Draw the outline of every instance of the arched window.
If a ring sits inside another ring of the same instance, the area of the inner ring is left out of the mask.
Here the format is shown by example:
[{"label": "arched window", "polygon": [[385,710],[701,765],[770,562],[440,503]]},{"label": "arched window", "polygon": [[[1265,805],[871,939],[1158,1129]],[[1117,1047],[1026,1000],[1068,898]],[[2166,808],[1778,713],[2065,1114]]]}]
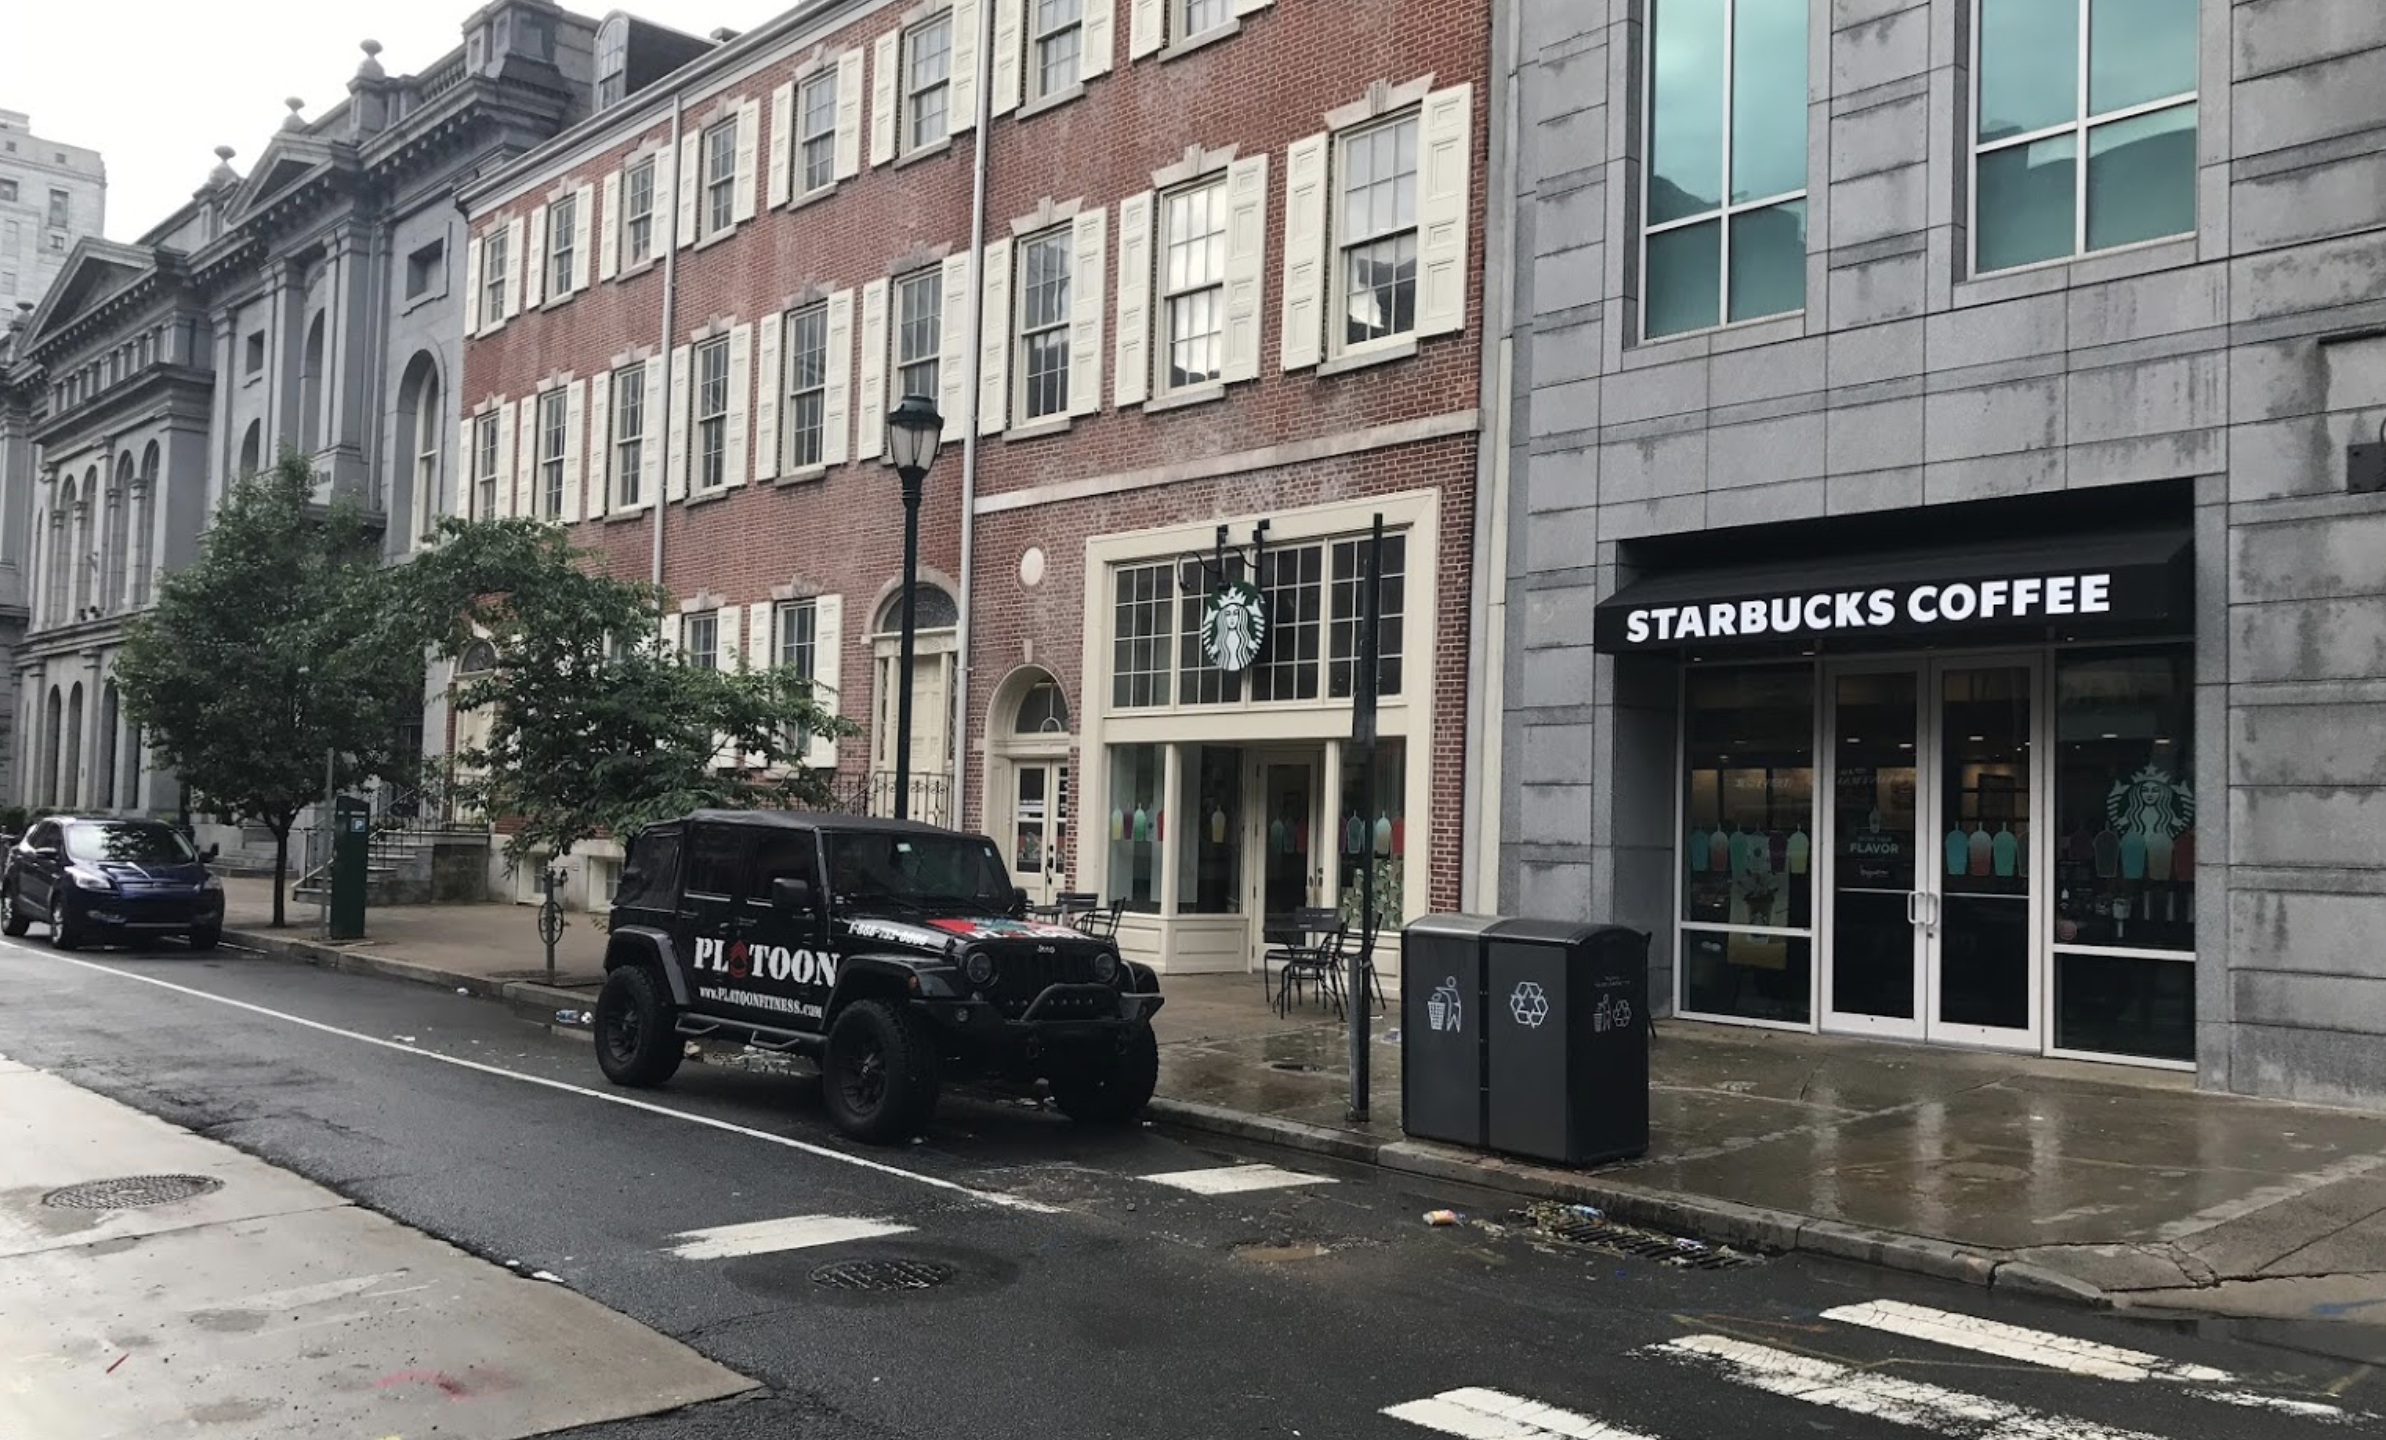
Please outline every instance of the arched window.
[{"label": "arched window", "polygon": [[72,480],[65,480],[57,493],[50,515],[51,541],[47,582],[47,622],[53,626],[69,623],[68,604],[72,563],[73,515],[77,502],[77,486]]},{"label": "arched window", "polygon": [[442,438],[448,429],[443,412],[441,387],[435,360],[428,352],[418,353],[407,367],[401,387],[399,432],[405,453],[410,456],[408,493],[401,498],[406,511],[416,517],[416,533],[427,533],[447,509],[441,468]]},{"label": "arched window", "polygon": [[92,606],[96,563],[95,514],[102,502],[101,488],[102,474],[96,465],[87,470],[81,494],[81,502],[70,519],[76,531],[72,555],[75,577],[73,618],[82,619]]},{"label": "arched window", "polygon": [[1057,683],[1048,678],[1034,684],[1021,699],[1014,724],[1014,733],[1023,735],[1046,734],[1066,734],[1069,729],[1069,712],[1066,700]]},{"label": "arched window", "polygon": [[80,805],[79,771],[82,757],[82,737],[84,706],[83,686],[78,682],[72,688],[67,698],[60,797],[60,804],[69,810]]},{"label": "arched window", "polygon": [[[934,583],[921,583],[915,591],[914,631],[957,628],[958,608],[950,594]],[[882,635],[900,635],[902,623],[902,595],[899,589],[882,605],[875,632]]]},{"label": "arched window", "polygon": [[471,675],[484,673],[494,670],[497,665],[497,655],[492,643],[485,639],[474,639],[463,651],[457,666],[458,674]]},{"label": "arched window", "polygon": [[145,448],[141,464],[139,482],[135,489],[129,557],[131,594],[130,603],[136,607],[148,604],[153,564],[152,558],[154,505],[158,489],[160,452],[157,443],[152,441]]},{"label": "arched window", "polygon": [[103,541],[101,549],[101,582],[100,605],[107,612],[114,613],[122,607],[125,588],[128,543],[130,532],[130,508],[136,471],[130,451],[119,457],[114,484],[107,491]]},{"label": "arched window", "polygon": [[43,805],[56,807],[60,793],[61,748],[64,722],[62,692],[54,684],[49,691],[46,708],[39,791]]},{"label": "arched window", "polygon": [[103,685],[100,695],[97,740],[99,751],[96,757],[92,804],[97,808],[115,808],[119,802],[116,792],[119,719],[118,693],[115,683],[111,680]]},{"label": "arched window", "polygon": [[301,378],[301,450],[311,458],[321,448],[322,416],[324,386],[326,314],[319,311],[311,322],[304,348]]},{"label": "arched window", "polygon": [[240,479],[256,474],[261,467],[262,432],[261,421],[253,420],[248,427],[242,442],[237,474]]},{"label": "arched window", "polygon": [[597,82],[597,108],[603,109],[619,102],[626,95],[627,42],[628,16],[617,13],[606,18],[599,29],[596,42],[595,71]]}]

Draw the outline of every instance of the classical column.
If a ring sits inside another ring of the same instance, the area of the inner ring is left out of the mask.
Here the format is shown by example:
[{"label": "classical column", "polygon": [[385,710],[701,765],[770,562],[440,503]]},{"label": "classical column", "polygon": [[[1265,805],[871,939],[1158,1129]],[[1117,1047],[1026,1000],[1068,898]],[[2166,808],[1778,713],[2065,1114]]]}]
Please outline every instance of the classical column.
[{"label": "classical column", "polygon": [[236,318],[229,307],[213,314],[214,387],[211,395],[210,444],[208,448],[205,513],[212,516],[234,477],[239,438],[233,434],[232,413],[234,388],[239,384]]}]

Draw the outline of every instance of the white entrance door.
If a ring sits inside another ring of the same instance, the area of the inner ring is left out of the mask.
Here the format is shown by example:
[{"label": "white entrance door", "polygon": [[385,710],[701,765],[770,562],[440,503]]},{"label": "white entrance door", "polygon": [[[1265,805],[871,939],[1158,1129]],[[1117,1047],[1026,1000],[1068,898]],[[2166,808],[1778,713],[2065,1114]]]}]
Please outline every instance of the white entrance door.
[{"label": "white entrance door", "polygon": [[1322,753],[1314,748],[1295,751],[1258,753],[1252,763],[1246,855],[1257,857],[1258,863],[1247,867],[1248,882],[1255,895],[1250,911],[1261,923],[1254,958],[1267,946],[1295,940],[1294,919],[1296,910],[1325,903],[1327,862],[1332,853],[1326,840],[1323,801]]},{"label": "white entrance door", "polygon": [[[932,650],[923,645],[913,659],[914,680],[910,754],[911,798],[909,818],[935,824],[952,824],[954,817],[947,777],[950,694],[948,686],[952,657],[947,643]],[[874,762],[883,794],[873,790],[878,813],[891,813],[900,694],[900,656],[893,646],[883,644],[878,667]]]},{"label": "white entrance door", "polygon": [[1014,761],[1012,805],[1013,831],[1010,855],[1014,884],[1028,892],[1032,904],[1050,905],[1064,888],[1058,864],[1067,825],[1062,803],[1066,792],[1067,766],[1054,761]]}]

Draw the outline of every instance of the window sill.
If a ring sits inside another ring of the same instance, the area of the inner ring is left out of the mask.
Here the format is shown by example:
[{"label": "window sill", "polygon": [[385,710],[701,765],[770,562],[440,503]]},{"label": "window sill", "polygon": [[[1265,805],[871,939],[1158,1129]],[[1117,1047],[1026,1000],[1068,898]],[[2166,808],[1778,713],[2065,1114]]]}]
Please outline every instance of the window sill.
[{"label": "window sill", "polygon": [[2127,278],[2196,263],[2199,245],[2197,237],[2190,233],[2002,269],[1955,282],[1953,304],[1958,308],[2041,293],[2050,290]]},{"label": "window sill", "polygon": [[1086,92],[1083,81],[1078,81],[1063,89],[1022,104],[1015,113],[1017,119],[1024,120],[1061,106],[1069,102],[1083,97]]},{"label": "window sill", "polygon": [[602,517],[605,524],[613,524],[624,523],[643,519],[653,507],[651,501],[642,501],[610,510]]},{"label": "window sill", "polygon": [[1224,382],[1214,382],[1173,392],[1146,401],[1142,408],[1148,414],[1195,406],[1225,399],[1227,388]]},{"label": "window sill", "polygon": [[409,314],[422,307],[445,299],[447,292],[443,289],[429,291],[404,301],[400,314]]},{"label": "window sill", "polygon": [[573,300],[578,295],[579,291],[571,290],[558,295],[551,296],[542,302],[538,308],[542,311],[551,311],[557,309]]},{"label": "window sill", "polygon": [[775,486],[786,487],[817,482],[824,478],[830,466],[825,462],[802,466],[776,477],[771,483]]},{"label": "window sill", "polygon": [[727,240],[738,233],[738,225],[734,223],[728,228],[717,230],[700,238],[694,242],[693,249],[700,251]]},{"label": "window sill", "polygon": [[691,508],[725,499],[733,492],[734,487],[725,483],[721,486],[700,490],[691,489],[683,503]]},{"label": "window sill", "polygon": [[953,147],[953,137],[949,134],[928,146],[907,150],[898,155],[890,164],[897,170],[948,152]]},{"label": "window sill", "polygon": [[659,263],[659,257],[651,255],[640,261],[620,268],[612,278],[610,283],[625,282],[654,268]]},{"label": "window sill", "polygon": [[1650,356],[1644,363],[1701,356],[1718,346],[1728,351],[1804,336],[1805,311],[1801,309],[1651,337],[1644,337],[1625,348],[1626,368],[1635,368],[1630,357]]},{"label": "window sill", "polygon": [[1324,360],[1315,367],[1315,374],[1320,378],[1347,373],[1412,358],[1419,352],[1418,340],[1412,335],[1357,351],[1349,352]]},{"label": "window sill", "polygon": [[1181,39],[1161,50],[1156,57],[1159,62],[1166,63],[1186,56],[1240,33],[1241,25],[1239,18],[1228,20],[1203,32]]},{"label": "window sill", "polygon": [[240,383],[244,389],[255,386],[264,379],[264,371],[251,372],[243,377]]},{"label": "window sill", "polygon": [[795,196],[787,204],[785,208],[791,212],[816,204],[827,199],[836,193],[841,182],[834,181],[818,189]]}]

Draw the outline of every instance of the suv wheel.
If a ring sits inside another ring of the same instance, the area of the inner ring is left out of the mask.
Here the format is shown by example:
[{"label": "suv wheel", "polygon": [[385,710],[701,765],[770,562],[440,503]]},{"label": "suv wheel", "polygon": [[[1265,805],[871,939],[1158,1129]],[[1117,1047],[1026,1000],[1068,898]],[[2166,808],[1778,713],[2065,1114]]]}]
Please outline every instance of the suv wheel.
[{"label": "suv wheel", "polygon": [[187,937],[188,947],[195,952],[211,951],[216,948],[221,938],[221,926],[211,926],[192,930]]},{"label": "suv wheel", "polygon": [[54,896],[48,924],[52,946],[60,951],[75,951],[83,945],[82,928],[73,915],[73,903],[62,896]]},{"label": "suv wheel", "polygon": [[1115,1124],[1131,1120],[1141,1113],[1156,1091],[1159,1063],[1156,1039],[1149,1026],[1140,1027],[1118,1052],[1058,1072],[1050,1078],[1053,1098],[1063,1112],[1078,1122]]},{"label": "suv wheel", "polygon": [[845,1007],[830,1029],[824,1056],[822,1093],[831,1119],[845,1134],[868,1144],[894,1143],[918,1133],[934,1110],[940,1083],[936,1050],[918,1019],[902,1004],[864,999]]},{"label": "suv wheel", "polygon": [[651,970],[635,964],[613,970],[601,992],[593,1015],[594,1042],[600,1067],[610,1082],[627,1087],[642,1088],[663,1084],[679,1069],[684,1050],[676,1031],[675,1018]]},{"label": "suv wheel", "polygon": [[0,933],[12,938],[26,935],[30,925],[17,898],[17,885],[12,882],[0,888]]}]

